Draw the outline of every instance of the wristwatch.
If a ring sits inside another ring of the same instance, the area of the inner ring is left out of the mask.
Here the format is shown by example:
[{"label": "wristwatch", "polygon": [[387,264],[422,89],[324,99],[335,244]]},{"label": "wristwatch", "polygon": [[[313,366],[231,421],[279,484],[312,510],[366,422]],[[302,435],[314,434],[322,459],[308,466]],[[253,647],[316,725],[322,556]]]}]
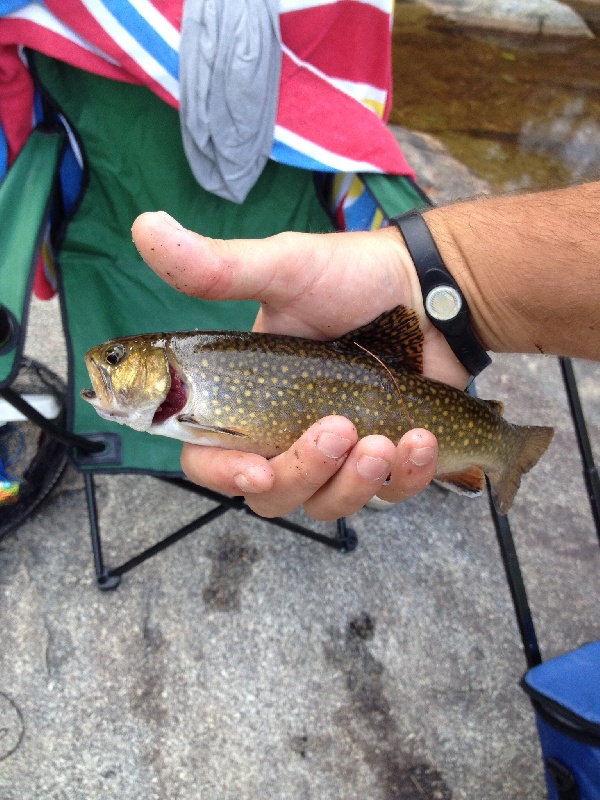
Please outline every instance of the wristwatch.
[{"label": "wristwatch", "polygon": [[422,289],[425,311],[432,324],[443,333],[453,352],[471,375],[476,376],[491,363],[491,359],[476,335],[470,322],[468,305],[460,288],[447,269],[431,234],[420,212],[412,210],[389,220],[400,230],[414,264]]}]

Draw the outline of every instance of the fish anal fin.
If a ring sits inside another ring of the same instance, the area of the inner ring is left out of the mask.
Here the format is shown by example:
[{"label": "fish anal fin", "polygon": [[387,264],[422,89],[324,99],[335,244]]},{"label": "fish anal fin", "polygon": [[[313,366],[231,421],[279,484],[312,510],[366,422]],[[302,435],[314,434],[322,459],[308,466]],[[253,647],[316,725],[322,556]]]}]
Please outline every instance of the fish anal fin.
[{"label": "fish anal fin", "polygon": [[412,309],[404,306],[397,307],[380,315],[371,322],[346,334],[335,341],[335,345],[342,350],[352,349],[357,345],[392,367],[401,368],[420,374],[423,370],[423,334],[420,328],[418,316]]},{"label": "fish anal fin", "polygon": [[481,495],[486,487],[486,481],[484,472],[478,467],[473,466],[459,472],[442,474],[435,476],[435,481],[446,488],[462,495],[473,497]]}]

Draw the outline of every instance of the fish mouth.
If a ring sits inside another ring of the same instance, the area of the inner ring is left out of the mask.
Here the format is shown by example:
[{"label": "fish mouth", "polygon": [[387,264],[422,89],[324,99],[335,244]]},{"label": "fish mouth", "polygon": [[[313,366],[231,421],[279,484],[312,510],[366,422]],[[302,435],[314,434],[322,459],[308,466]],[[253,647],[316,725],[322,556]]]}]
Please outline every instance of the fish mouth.
[{"label": "fish mouth", "polygon": [[111,381],[107,371],[93,356],[89,361],[88,370],[94,388],[90,389],[83,389],[80,393],[80,397],[90,403],[95,409],[99,416],[108,420],[123,419],[128,416],[126,412],[115,407],[115,401],[113,389]]},{"label": "fish mouth", "polygon": [[112,387],[109,375],[103,366],[95,358],[91,357],[87,365],[93,389],[83,389],[79,395],[97,408],[107,410],[111,407]]},{"label": "fish mouth", "polygon": [[88,402],[93,406],[100,417],[108,420],[121,419],[127,417],[127,414],[121,411],[113,409],[110,410],[102,404],[101,400],[93,389],[83,389],[80,393],[80,397]]}]

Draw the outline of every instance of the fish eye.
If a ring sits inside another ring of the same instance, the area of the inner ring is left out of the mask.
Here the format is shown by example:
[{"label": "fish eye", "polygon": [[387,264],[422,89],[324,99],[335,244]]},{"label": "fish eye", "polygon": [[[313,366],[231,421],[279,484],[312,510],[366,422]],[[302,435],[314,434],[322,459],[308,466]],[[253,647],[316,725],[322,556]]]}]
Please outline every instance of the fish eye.
[{"label": "fish eye", "polygon": [[125,347],[121,344],[117,343],[106,350],[105,355],[105,359],[110,365],[115,366],[121,362],[125,358],[126,354]]}]

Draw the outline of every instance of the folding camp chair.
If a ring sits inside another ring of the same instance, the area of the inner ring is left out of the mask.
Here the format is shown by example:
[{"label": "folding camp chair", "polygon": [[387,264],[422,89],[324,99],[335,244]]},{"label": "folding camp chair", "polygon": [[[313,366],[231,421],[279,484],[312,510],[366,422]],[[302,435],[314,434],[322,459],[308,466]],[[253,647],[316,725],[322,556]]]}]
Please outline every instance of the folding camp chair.
[{"label": "folding camp chair", "polygon": [[[495,529],[515,612],[528,670],[523,679],[522,686],[532,701],[539,734],[549,800],[598,800],[600,796],[600,641],[588,643],[573,651],[543,662],[525,586],[508,518],[499,515],[490,502]],[[583,475],[593,518],[600,545],[600,482],[571,359],[561,358],[560,364],[583,467]]]},{"label": "folding camp chair", "polygon": [[[258,306],[250,302],[205,302],[181,295],[161,282],[142,262],[131,241],[129,229],[134,218],[144,210],[163,208],[188,227],[217,238],[266,236],[285,230],[328,231],[336,229],[321,200],[330,179],[270,161],[243,206],[234,205],[201,189],[191,174],[182,147],[177,112],[143,87],[116,82],[83,71],[37,53],[28,54],[43,100],[44,122],[35,130],[0,188],[0,205],[11,223],[2,235],[12,237],[2,250],[3,270],[11,269],[10,281],[16,281],[13,256],[24,239],[30,243],[27,250],[19,253],[19,290],[16,297],[3,294],[8,331],[0,394],[32,420],[54,434],[68,449],[72,462],[84,475],[97,582],[100,589],[114,588],[125,573],[159,551],[231,509],[251,513],[240,498],[223,496],[184,481],[179,464],[180,443],[161,437],[151,437],[101,419],[77,394],[89,384],[83,356],[89,347],[116,336],[176,329],[250,329]],[[216,507],[116,568],[105,565],[93,475],[125,472],[150,474],[216,502]],[[55,248],[59,253],[58,284],[69,359],[69,395],[66,426],[62,431],[49,424],[11,388],[20,350],[33,269],[49,217]],[[381,207],[389,215],[427,204],[413,181],[380,175],[364,179],[369,191],[381,198]],[[356,547],[356,536],[342,518],[337,524],[337,536],[327,536],[285,518],[269,522],[345,552]],[[65,120],[71,141],[83,159],[83,187],[78,193],[58,178],[66,147]]]}]

